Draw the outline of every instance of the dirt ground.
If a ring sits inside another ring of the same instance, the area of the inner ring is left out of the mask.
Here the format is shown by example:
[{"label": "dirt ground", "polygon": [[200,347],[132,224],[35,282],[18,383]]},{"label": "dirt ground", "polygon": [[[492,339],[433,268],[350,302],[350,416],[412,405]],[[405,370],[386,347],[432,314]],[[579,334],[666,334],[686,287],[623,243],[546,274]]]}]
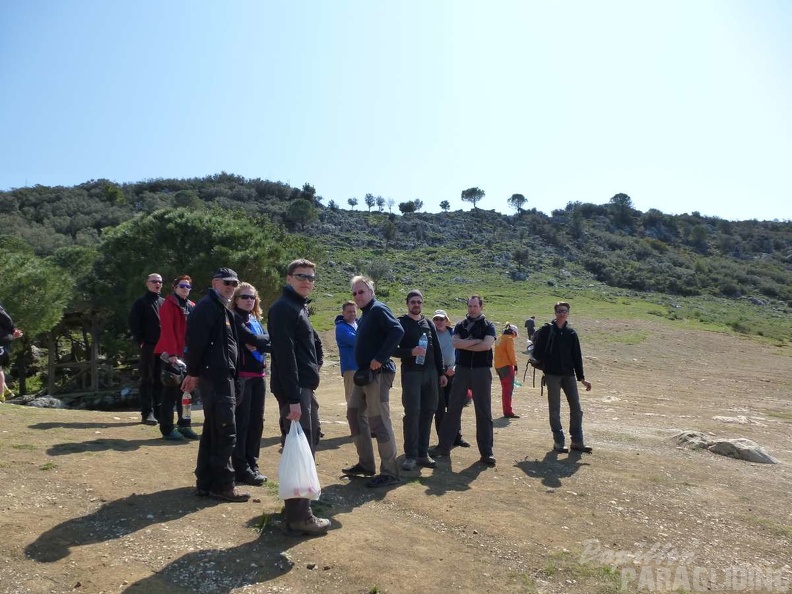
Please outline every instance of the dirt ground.
[{"label": "dirt ground", "polygon": [[[284,592],[397,593],[406,592],[502,592],[791,591],[792,483],[792,360],[790,350],[716,333],[681,330],[661,322],[616,324],[572,320],[582,335],[587,377],[595,387],[582,396],[587,441],[594,447],[593,455],[553,454],[544,401],[529,380],[515,392],[516,421],[500,418],[500,386],[493,386],[496,468],[480,465],[476,448],[457,449],[435,469],[404,473],[402,484],[383,490],[368,490],[362,481],[341,478],[340,468],[357,460],[345,420],[344,398],[331,335],[324,336],[329,354],[318,393],[325,435],[316,457],[324,494],[314,510],[334,523],[329,535],[316,539],[286,537],[279,528],[282,503],[277,498],[278,441],[274,399],[268,394],[261,470],[271,478],[270,486],[249,488],[254,497],[246,504],[220,503],[193,495],[196,442],[176,444],[158,439],[158,429],[139,424],[137,413],[48,410],[0,404],[0,593],[110,592],[171,593]],[[762,444],[780,463],[773,465],[755,464],[677,447],[672,436],[684,429],[705,431],[718,438],[745,437]],[[401,453],[400,387],[390,393]],[[463,435],[474,438],[472,407],[463,414]]]}]

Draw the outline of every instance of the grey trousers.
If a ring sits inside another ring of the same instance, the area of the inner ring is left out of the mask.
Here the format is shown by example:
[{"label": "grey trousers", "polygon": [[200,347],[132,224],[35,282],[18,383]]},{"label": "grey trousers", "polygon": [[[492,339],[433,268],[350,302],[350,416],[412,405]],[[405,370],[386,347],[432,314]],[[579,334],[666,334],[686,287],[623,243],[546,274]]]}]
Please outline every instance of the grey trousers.
[{"label": "grey trousers", "polygon": [[493,456],[493,428],[491,402],[492,373],[490,367],[468,368],[457,366],[452,389],[449,399],[448,407],[442,423],[438,448],[449,452],[461,428],[461,417],[468,389],[472,390],[476,421],[476,438],[480,456]]},{"label": "grey trousers", "polygon": [[374,471],[376,467],[371,437],[372,433],[376,436],[380,461],[380,473],[398,477],[399,473],[396,459],[397,455],[389,405],[389,392],[395,377],[395,373],[375,373],[373,381],[365,386],[355,386],[348,402],[347,417],[352,438],[357,450],[360,465],[365,469]]},{"label": "grey trousers", "polygon": [[404,453],[407,458],[427,457],[433,418],[438,405],[439,389],[439,378],[436,368],[430,367],[420,371],[401,372],[402,392],[402,402],[404,409],[403,427],[404,439]]}]

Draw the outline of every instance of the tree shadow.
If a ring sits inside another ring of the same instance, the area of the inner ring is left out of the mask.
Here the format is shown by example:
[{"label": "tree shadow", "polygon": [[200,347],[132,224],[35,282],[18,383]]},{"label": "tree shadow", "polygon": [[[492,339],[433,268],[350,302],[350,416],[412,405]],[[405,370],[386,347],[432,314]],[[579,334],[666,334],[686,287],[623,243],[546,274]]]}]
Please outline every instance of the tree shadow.
[{"label": "tree shadow", "polygon": [[151,439],[141,440],[107,439],[101,438],[89,441],[75,443],[75,442],[56,444],[47,449],[47,455],[56,456],[88,452],[95,452],[111,450],[116,451],[133,451],[138,449],[142,446],[159,447],[169,447],[188,446],[191,441],[173,441],[165,440],[159,437],[152,437]]},{"label": "tree shadow", "polygon": [[195,497],[193,488],[182,487],[149,494],[137,494],[107,503],[92,513],[79,518],[73,518],[45,532],[25,548],[26,556],[41,563],[51,563],[67,557],[71,548],[120,538],[154,524],[167,522],[179,518],[203,508],[220,503],[212,499]]},{"label": "tree shadow", "polygon": [[125,427],[129,426],[140,425],[140,421],[131,421],[129,422],[46,422],[29,425],[29,428],[45,430],[60,428],[73,429],[107,429],[117,427]]},{"label": "tree shadow", "polygon": [[577,451],[571,451],[566,459],[559,459],[559,453],[552,449],[545,454],[541,461],[535,459],[534,461],[524,460],[514,465],[519,468],[529,476],[535,478],[541,478],[541,483],[546,486],[552,488],[557,488],[562,486],[561,479],[570,477],[582,467],[589,464],[581,462],[581,453]]}]

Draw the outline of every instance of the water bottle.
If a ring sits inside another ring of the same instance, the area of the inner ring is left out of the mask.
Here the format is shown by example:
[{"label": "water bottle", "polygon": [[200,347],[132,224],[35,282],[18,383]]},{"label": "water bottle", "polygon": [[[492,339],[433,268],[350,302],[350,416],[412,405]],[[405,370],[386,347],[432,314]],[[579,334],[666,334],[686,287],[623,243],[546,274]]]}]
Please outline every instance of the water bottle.
[{"label": "water bottle", "polygon": [[190,392],[182,392],[182,419],[191,419],[191,412],[192,398]]},{"label": "water bottle", "polygon": [[[424,349],[426,349],[428,345],[428,337],[424,332],[421,336],[418,342],[418,346]],[[418,365],[423,365],[425,362],[425,354],[416,356],[415,363]]]}]

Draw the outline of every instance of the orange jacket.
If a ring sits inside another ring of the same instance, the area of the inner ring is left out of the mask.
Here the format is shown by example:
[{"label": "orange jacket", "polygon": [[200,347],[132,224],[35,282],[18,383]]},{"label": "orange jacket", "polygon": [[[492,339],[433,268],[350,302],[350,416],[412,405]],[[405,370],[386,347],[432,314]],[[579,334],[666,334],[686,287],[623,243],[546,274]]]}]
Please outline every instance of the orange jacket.
[{"label": "orange jacket", "polygon": [[494,346],[494,366],[496,369],[505,367],[518,365],[514,343],[515,336],[510,334],[502,334]]}]

